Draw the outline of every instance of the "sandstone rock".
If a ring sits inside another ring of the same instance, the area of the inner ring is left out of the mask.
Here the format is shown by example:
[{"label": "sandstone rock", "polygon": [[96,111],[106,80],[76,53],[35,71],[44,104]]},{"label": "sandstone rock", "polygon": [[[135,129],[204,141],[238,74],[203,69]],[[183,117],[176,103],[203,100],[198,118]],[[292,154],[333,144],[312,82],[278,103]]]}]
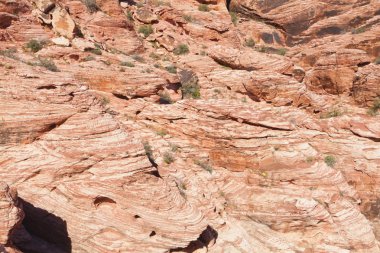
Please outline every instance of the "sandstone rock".
[{"label": "sandstone rock", "polygon": [[243,51],[236,49],[230,48],[226,48],[222,46],[214,46],[208,50],[209,56],[218,62],[226,65],[234,69],[257,70],[266,68],[270,68],[275,71],[279,73],[288,73],[292,71],[293,65],[290,61],[287,61],[284,57],[268,55],[251,50],[246,49]]},{"label": "sandstone rock", "polygon": [[64,46],[66,47],[70,46],[70,42],[67,38],[63,37],[56,37],[58,38],[54,38],[53,37],[52,42],[55,44],[59,46]]},{"label": "sandstone rock", "polygon": [[[89,11],[83,1],[54,1],[63,18],[76,22],[78,38],[63,36],[74,45],[66,48],[49,43],[36,53],[22,49],[28,41],[57,38],[55,31],[37,21],[38,14],[49,23],[50,15],[23,1],[0,1],[0,12],[18,16],[0,34],[0,179],[18,191],[19,199],[6,186],[3,198],[0,190],[0,251],[51,253],[84,252],[248,252],[279,253],[300,252],[379,253],[380,132],[379,115],[365,113],[378,94],[378,65],[373,64],[380,49],[377,1],[218,1],[134,1],[122,2],[111,0],[95,2],[100,9]],[[127,13],[137,13],[139,9],[148,10],[145,22],[152,23],[154,31],[147,39],[136,35],[144,18],[128,20]],[[172,50],[179,44],[188,44],[189,53],[177,55]],[[208,4],[210,11],[198,11],[199,4]],[[237,13],[233,23],[226,7]],[[63,25],[65,32],[72,34],[71,26]],[[26,217],[21,223],[21,202]],[[60,72],[49,71],[55,64]],[[251,37],[256,44],[246,44]]]},{"label": "sandstone rock", "polygon": [[55,6],[55,3],[53,1],[49,0],[35,0],[34,2],[39,10],[46,14],[50,12]]},{"label": "sandstone rock", "polygon": [[136,18],[140,21],[147,24],[154,23],[152,22],[158,21],[158,20],[157,16],[148,9],[144,8],[139,8],[135,13],[135,18]]},{"label": "sandstone rock", "polygon": [[380,88],[379,84],[380,76],[380,65],[373,65],[371,64],[359,69],[359,70],[356,74],[353,84],[352,90],[355,101],[362,105],[370,106],[373,101],[378,97],[380,97]]},{"label": "sandstone rock", "polygon": [[65,9],[57,8],[53,10],[52,17],[52,25],[55,32],[59,35],[61,35],[67,38],[72,39],[74,36],[75,23],[74,22],[67,11]]},{"label": "sandstone rock", "polygon": [[12,22],[13,21],[18,19],[19,18],[15,15],[8,13],[0,12],[0,29],[4,29],[10,26],[11,26]]},{"label": "sandstone rock", "polygon": [[340,50],[336,52],[328,52],[318,59],[312,72],[305,77],[305,82],[309,87],[311,89],[316,91],[321,90],[334,94],[341,94],[350,91],[353,85],[356,70],[358,65],[370,63],[368,55],[363,50],[347,49],[344,50]]},{"label": "sandstone rock", "polygon": [[85,51],[87,49],[94,49],[95,47],[94,43],[92,43],[83,39],[79,38],[74,38],[71,43],[72,43],[72,46],[82,51]]},{"label": "sandstone rock", "polygon": [[24,216],[24,214],[21,208],[19,201],[17,197],[17,191],[10,189],[4,182],[0,182],[0,211],[1,215],[0,222],[0,251],[2,246],[10,246],[11,244],[10,238],[13,232],[20,224]]}]

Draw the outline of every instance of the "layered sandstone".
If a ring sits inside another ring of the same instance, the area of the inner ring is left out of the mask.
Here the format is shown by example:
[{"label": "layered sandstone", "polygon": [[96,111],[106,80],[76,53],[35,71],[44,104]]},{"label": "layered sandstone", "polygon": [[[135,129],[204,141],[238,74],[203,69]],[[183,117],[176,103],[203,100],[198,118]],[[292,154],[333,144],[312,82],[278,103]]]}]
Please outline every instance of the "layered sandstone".
[{"label": "layered sandstone", "polygon": [[294,0],[272,1],[113,1],[70,1],[62,0],[0,1],[0,179],[3,183],[0,188],[0,251],[11,252],[65,253],[142,252],[351,252],[370,253],[380,252],[380,230],[379,213],[380,179],[379,60],[380,46],[379,1],[304,1]]}]

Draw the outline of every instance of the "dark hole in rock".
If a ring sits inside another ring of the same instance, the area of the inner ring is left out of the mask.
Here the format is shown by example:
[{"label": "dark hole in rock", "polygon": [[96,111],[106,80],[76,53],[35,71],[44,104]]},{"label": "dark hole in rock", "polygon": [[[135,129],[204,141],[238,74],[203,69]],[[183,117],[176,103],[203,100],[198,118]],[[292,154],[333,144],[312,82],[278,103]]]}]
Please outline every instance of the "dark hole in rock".
[{"label": "dark hole in rock", "polygon": [[149,236],[152,237],[156,235],[156,232],[154,231],[152,231]]},{"label": "dark hole in rock", "polygon": [[230,6],[231,0],[226,0],[226,6],[228,10],[230,10]]},{"label": "dark hole in rock", "polygon": [[93,204],[97,207],[103,204],[116,204],[116,202],[110,198],[103,196],[99,196],[95,198]]}]

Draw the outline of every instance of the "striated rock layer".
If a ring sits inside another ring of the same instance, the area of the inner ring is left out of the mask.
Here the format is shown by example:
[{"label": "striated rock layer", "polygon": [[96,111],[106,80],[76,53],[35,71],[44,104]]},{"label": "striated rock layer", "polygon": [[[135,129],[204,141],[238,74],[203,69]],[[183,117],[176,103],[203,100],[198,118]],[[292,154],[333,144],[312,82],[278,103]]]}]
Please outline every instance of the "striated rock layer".
[{"label": "striated rock layer", "polygon": [[0,252],[50,253],[161,252],[257,252],[380,253],[380,99],[379,80],[380,46],[379,1],[311,1],[292,0],[270,1],[217,0],[189,1],[40,0],[0,1],[0,182]]}]

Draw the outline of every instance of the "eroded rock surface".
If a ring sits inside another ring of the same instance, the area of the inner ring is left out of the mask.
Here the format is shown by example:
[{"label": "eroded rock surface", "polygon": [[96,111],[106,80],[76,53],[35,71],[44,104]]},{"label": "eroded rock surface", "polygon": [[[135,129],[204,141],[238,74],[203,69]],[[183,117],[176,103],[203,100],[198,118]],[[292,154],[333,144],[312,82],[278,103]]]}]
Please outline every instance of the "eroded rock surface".
[{"label": "eroded rock surface", "polygon": [[380,253],[380,172],[380,97],[379,84],[380,23],[378,1],[306,1],[294,0],[272,1],[113,1],[0,1],[0,107],[0,180],[5,183],[0,185],[0,251],[49,253],[160,252],[293,252]]}]

